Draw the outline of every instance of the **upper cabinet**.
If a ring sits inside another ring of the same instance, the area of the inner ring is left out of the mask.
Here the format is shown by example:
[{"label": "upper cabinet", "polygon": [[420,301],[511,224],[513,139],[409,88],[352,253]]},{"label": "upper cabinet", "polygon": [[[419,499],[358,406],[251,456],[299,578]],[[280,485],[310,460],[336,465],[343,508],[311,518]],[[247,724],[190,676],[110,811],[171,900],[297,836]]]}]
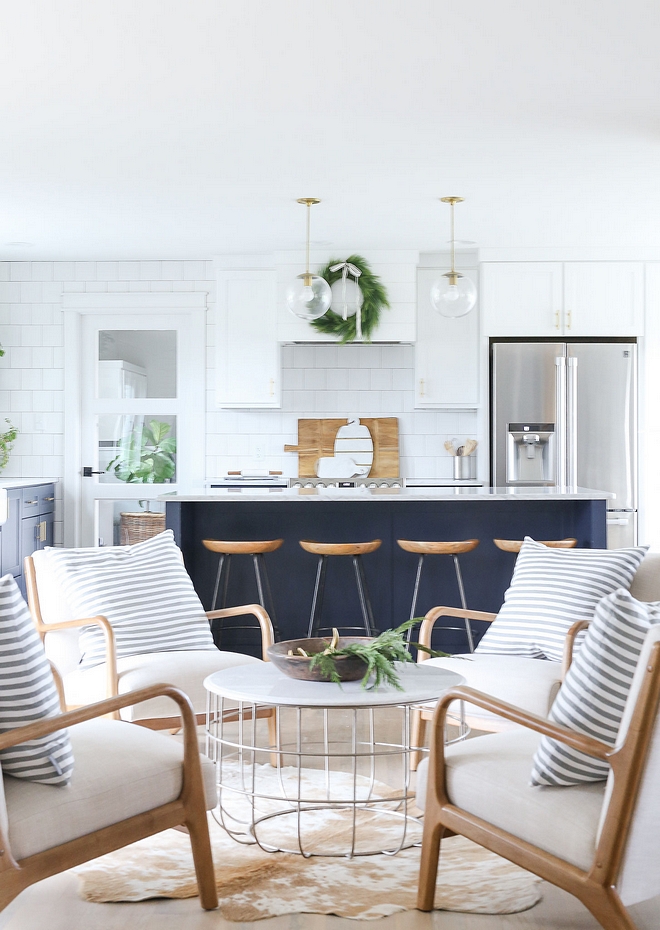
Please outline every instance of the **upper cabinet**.
[{"label": "upper cabinet", "polygon": [[[432,285],[444,269],[420,269],[418,273],[417,292],[417,340],[415,344],[415,408],[452,407],[475,407],[479,402],[479,304],[468,314],[460,318],[452,319],[440,315],[431,305],[430,294]],[[476,269],[462,269],[476,282],[478,273]]]},{"label": "upper cabinet", "polygon": [[642,262],[484,262],[481,267],[481,297],[485,336],[633,336],[642,334],[644,314],[644,270]]},{"label": "upper cabinet", "polygon": [[280,348],[277,335],[276,303],[277,297],[277,274],[274,268],[230,268],[219,266],[217,272],[216,347],[217,391],[217,405],[221,407],[242,408],[280,407]]}]

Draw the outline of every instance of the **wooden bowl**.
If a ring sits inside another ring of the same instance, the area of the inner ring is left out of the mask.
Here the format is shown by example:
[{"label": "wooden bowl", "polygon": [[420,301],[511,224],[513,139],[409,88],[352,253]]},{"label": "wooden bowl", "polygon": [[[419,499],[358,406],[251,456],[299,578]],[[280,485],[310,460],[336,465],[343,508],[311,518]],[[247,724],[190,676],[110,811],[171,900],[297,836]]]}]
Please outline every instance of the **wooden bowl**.
[{"label": "wooden bowl", "polygon": [[[289,677],[300,680],[326,682],[332,680],[323,675],[319,667],[311,668],[311,656],[323,651],[330,644],[330,638],[319,638],[298,639],[280,642],[270,646],[267,651],[268,657],[279,670]],[[356,656],[340,656],[335,659],[335,668],[341,681],[353,681],[362,679],[366,672],[367,667],[364,661]],[[371,637],[340,637],[337,644],[340,649],[352,643],[371,642]],[[299,646],[311,655],[307,657],[295,653]],[[288,654],[291,649],[293,655]]]}]

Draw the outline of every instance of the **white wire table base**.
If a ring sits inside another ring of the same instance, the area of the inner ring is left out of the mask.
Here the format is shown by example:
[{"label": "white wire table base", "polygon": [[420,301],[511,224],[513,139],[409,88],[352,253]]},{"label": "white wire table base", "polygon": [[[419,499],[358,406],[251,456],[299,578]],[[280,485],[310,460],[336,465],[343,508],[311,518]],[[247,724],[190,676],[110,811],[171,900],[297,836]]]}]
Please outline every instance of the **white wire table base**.
[{"label": "white wire table base", "polygon": [[[269,739],[266,721],[257,718],[256,711],[265,709],[261,702],[231,700],[209,690],[207,712],[207,753],[216,765],[218,801],[213,817],[238,843],[257,844],[265,851],[294,853],[299,855],[352,857],[382,854],[392,855],[421,841],[421,826],[415,809],[410,767],[411,755],[418,748],[411,746],[411,704],[323,707],[277,706],[274,744]],[[459,738],[463,738],[460,718],[457,721]]]}]

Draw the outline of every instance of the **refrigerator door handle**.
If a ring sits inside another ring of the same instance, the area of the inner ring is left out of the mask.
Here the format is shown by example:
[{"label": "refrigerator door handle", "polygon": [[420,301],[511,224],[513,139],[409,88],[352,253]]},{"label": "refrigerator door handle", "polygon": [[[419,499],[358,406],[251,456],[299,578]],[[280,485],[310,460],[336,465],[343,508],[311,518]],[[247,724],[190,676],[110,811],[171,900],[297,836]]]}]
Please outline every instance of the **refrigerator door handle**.
[{"label": "refrigerator door handle", "polygon": [[555,473],[555,485],[561,487],[565,487],[567,482],[566,465],[567,458],[566,451],[566,424],[565,420],[566,406],[566,358],[561,356],[555,358],[555,448],[556,452]]},{"label": "refrigerator door handle", "polygon": [[578,361],[577,357],[567,357],[566,397],[566,484],[574,490],[577,486],[578,445],[577,398],[577,367]]}]

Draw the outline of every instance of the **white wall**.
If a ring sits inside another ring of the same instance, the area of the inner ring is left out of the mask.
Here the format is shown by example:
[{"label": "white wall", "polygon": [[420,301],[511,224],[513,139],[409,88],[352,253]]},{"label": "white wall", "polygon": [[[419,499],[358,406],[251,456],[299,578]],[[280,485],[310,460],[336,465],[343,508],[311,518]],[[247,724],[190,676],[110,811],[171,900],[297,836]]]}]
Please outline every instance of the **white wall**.
[{"label": "white wall", "polygon": [[[304,416],[395,415],[400,418],[401,470],[404,475],[451,477],[451,462],[443,446],[445,438],[462,439],[476,435],[475,411],[413,411],[413,351],[411,346],[285,346],[283,353],[283,405],[281,410],[239,411],[218,410],[215,405],[214,378],[214,267],[211,261],[106,261],[102,262],[0,262],[0,342],[7,353],[0,361],[0,418],[8,416],[20,432],[3,477],[60,477],[63,466],[63,333],[61,299],[64,292],[146,292],[197,291],[208,292],[206,476],[215,477],[232,467],[239,468],[256,464],[258,451],[266,465],[296,475],[297,456],[283,453],[284,444],[297,442],[297,419]],[[59,501],[56,510],[56,541],[63,539]]]}]

